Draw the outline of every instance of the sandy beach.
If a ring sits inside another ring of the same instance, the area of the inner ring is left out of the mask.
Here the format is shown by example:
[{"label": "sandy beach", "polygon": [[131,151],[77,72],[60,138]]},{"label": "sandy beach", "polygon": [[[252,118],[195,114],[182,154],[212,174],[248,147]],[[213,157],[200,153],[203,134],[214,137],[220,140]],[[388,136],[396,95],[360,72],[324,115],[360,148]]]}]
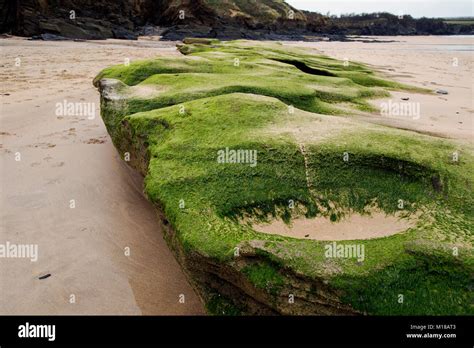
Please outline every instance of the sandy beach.
[{"label": "sandy beach", "polygon": [[[203,307],[163,239],[153,207],[142,195],[142,179],[121,160],[109,138],[99,113],[99,95],[91,81],[100,70],[110,65],[162,55],[177,55],[174,43],[160,43],[117,41],[111,40],[99,42],[38,42],[14,38],[0,41],[1,90],[1,191],[0,242],[38,244],[38,261],[33,263],[28,259],[0,259],[0,314],[162,314],[167,315],[204,314]],[[57,115],[57,104],[65,101],[93,105],[96,116]],[[21,153],[21,161],[14,160],[17,153]],[[17,57],[21,59],[21,65],[15,66]],[[38,278],[48,274],[52,275],[45,279]],[[71,209],[71,199],[76,207]]]},{"label": "sandy beach", "polygon": [[[145,39],[134,42],[111,40],[96,42],[44,42],[15,38],[0,40],[1,92],[0,129],[1,143],[0,147],[1,165],[0,242],[38,244],[39,254],[37,263],[24,259],[0,259],[0,314],[204,314],[204,309],[163,239],[153,207],[142,195],[141,178],[122,161],[113,146],[99,114],[99,95],[91,81],[100,70],[108,66],[159,55],[179,56],[174,42],[158,42]],[[448,94],[420,94],[394,93],[391,98],[372,102],[377,106],[389,100],[399,101],[403,98],[420,105],[420,117],[369,115],[356,116],[367,121],[439,136],[472,145],[473,136],[473,51],[463,50],[474,43],[473,38],[437,37],[384,37],[397,42],[377,43],[345,42],[322,42],[318,43],[284,42],[290,46],[302,46],[339,59],[366,63],[385,76],[397,81],[434,90],[446,90]],[[92,103],[95,115],[57,115],[57,103]],[[70,303],[71,295],[75,296],[75,303]],[[38,278],[50,274],[46,279]]]}]

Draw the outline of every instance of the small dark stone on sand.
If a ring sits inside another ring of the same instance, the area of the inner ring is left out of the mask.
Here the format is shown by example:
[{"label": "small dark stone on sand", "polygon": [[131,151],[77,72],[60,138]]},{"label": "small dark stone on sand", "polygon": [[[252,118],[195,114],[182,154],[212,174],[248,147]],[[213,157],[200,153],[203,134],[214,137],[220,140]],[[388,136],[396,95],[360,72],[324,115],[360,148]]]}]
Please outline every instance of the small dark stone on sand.
[{"label": "small dark stone on sand", "polygon": [[448,93],[448,91],[444,90],[437,90],[436,93],[438,94],[447,95]]},{"label": "small dark stone on sand", "polygon": [[307,234],[306,233],[305,238],[309,237],[309,234]]},{"label": "small dark stone on sand", "polygon": [[402,97],[401,100],[408,101],[409,99],[409,97]]},{"label": "small dark stone on sand", "polygon": [[42,280],[50,277],[52,275],[48,273],[48,274],[43,275],[38,278],[38,279]]}]

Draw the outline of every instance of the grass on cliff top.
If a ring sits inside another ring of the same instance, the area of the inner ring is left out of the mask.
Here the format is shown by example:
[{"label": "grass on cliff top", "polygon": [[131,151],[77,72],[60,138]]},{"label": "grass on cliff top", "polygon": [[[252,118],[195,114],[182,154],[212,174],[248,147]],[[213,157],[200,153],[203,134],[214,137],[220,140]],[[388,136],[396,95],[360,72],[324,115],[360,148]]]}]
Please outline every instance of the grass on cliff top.
[{"label": "grass on cliff top", "polygon": [[[266,0],[253,1],[243,0],[204,0],[212,9],[216,10],[219,16],[226,17],[239,17],[244,18],[248,21],[253,21],[255,24],[260,23],[272,23],[279,19],[284,19],[288,17],[289,11],[293,9],[284,1]],[[303,15],[300,11],[296,11],[294,15],[294,19],[299,20],[305,19]]]},{"label": "grass on cliff top", "polygon": [[[356,120],[338,117],[341,103],[360,109],[367,108],[366,99],[387,94],[389,89],[411,89],[406,86],[380,79],[360,64],[345,66],[336,60],[259,46],[253,47],[239,43],[220,44],[213,42],[209,45],[187,45],[180,48],[189,56],[178,59],[159,59],[106,69],[97,78],[118,78],[126,85],[123,92],[129,98],[120,110],[103,104],[102,112],[107,126],[119,151],[136,153],[141,146],[147,145],[150,159],[145,190],[150,199],[161,206],[186,250],[200,253],[224,262],[232,262],[235,248],[255,239],[265,241],[257,253],[269,263],[249,266],[243,272],[257,286],[276,296],[275,290],[284,286],[285,269],[291,269],[307,276],[326,279],[332,286],[343,291],[343,299],[356,309],[374,314],[473,314],[471,301],[473,265],[472,245],[473,237],[472,191],[474,164],[471,150],[433,137],[361,123]],[[325,242],[293,239],[259,233],[238,221],[243,215],[263,220],[276,215],[287,221],[300,213],[310,217],[322,215],[337,219],[351,211],[367,213],[374,204],[389,214],[399,210],[400,199],[404,202],[403,210],[408,214],[420,214],[418,225],[405,233],[375,240],[339,242],[342,244],[364,243],[367,256],[362,264],[353,259],[329,259],[324,257]],[[217,163],[218,153],[225,148],[257,151],[257,166],[246,163]],[[158,93],[151,98],[135,97],[127,92],[141,86],[156,86]],[[312,129],[317,136],[301,137],[293,129],[298,126]],[[311,191],[307,187],[305,161],[300,145],[305,145]],[[398,294],[405,294],[406,301],[401,305],[398,301]],[[452,161],[453,152],[459,153],[459,161]],[[344,154],[349,154],[349,161],[343,161]],[[295,203],[296,209],[290,208],[290,201]],[[289,105],[297,107],[293,113]]]}]

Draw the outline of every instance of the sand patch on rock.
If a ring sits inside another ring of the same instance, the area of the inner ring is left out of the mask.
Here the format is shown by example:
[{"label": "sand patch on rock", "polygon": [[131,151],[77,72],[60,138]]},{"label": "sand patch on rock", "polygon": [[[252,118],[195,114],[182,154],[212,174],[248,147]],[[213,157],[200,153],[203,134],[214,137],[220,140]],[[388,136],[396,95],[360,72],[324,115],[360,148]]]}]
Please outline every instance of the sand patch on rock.
[{"label": "sand patch on rock", "polygon": [[416,218],[402,218],[396,215],[387,215],[382,212],[375,212],[370,215],[363,215],[354,213],[338,222],[333,222],[329,219],[324,217],[312,218],[302,218],[294,219],[290,225],[285,224],[282,220],[278,219],[268,223],[258,223],[253,225],[252,228],[263,233],[272,234],[301,239],[307,239],[328,241],[337,240],[354,240],[380,238],[403,232],[415,225]]}]

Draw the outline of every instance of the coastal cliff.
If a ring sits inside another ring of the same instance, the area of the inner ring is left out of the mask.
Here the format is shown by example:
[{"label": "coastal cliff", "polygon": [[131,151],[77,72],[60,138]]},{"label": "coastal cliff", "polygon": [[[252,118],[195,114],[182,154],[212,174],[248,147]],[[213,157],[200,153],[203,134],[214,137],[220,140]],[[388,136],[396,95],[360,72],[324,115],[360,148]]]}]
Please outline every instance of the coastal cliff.
[{"label": "coastal cliff", "polygon": [[23,36],[31,36],[46,39],[104,39],[108,38],[127,39],[135,39],[140,35],[159,35],[168,40],[180,40],[186,37],[203,37],[223,39],[313,40],[322,35],[340,39],[345,35],[434,35],[473,34],[474,25],[468,23],[464,25],[447,23],[441,19],[431,19],[427,18],[415,19],[410,16],[400,17],[385,13],[329,17],[317,13],[297,10],[281,0],[244,1],[224,0],[220,1],[208,0],[124,0],[112,1],[100,0],[92,2],[85,0],[17,0],[0,3],[0,32]]}]

